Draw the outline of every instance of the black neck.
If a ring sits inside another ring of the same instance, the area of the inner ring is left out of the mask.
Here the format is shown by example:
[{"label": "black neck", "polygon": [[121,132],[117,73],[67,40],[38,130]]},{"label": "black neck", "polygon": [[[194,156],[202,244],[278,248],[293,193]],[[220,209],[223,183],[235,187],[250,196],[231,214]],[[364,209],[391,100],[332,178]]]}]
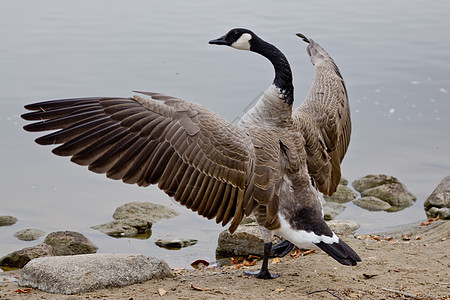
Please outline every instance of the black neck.
[{"label": "black neck", "polygon": [[251,43],[251,51],[258,53],[270,60],[274,67],[275,71],[275,77],[273,82],[275,86],[281,90],[282,96],[287,104],[292,105],[294,99],[293,94],[294,88],[292,82],[292,74],[289,62],[282,52],[274,46],[266,42],[259,38],[252,38]]}]

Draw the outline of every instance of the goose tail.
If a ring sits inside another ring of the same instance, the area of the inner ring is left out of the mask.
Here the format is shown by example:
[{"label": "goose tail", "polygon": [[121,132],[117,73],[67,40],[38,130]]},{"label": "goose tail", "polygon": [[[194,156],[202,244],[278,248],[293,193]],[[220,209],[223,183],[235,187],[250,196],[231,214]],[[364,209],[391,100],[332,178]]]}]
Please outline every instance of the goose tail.
[{"label": "goose tail", "polygon": [[322,242],[314,244],[332,257],[340,263],[344,265],[354,266],[362,260],[355,251],[346,243],[339,239],[337,243],[328,243]]}]

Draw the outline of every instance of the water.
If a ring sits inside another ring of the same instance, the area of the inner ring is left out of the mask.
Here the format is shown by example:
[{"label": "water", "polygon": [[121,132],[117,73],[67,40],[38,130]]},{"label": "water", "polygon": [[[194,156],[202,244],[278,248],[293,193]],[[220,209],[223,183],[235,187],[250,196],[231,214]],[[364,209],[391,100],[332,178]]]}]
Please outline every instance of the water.
[{"label": "water", "polygon": [[[131,90],[157,91],[198,102],[217,112],[230,122],[242,115],[250,102],[271,83],[274,73],[269,62],[257,55],[228,48],[208,45],[209,40],[220,36],[233,27],[247,27],[280,48],[291,62],[295,80],[296,105],[300,104],[310,87],[313,70],[306,53],[304,44],[293,33],[301,32],[319,42],[333,57],[342,71],[350,96],[353,128],[351,144],[342,166],[344,176],[350,181],[369,174],[384,173],[398,177],[418,199],[414,206],[397,213],[369,212],[350,204],[338,218],[355,220],[361,224],[360,233],[381,230],[387,227],[424,219],[423,202],[442,179],[450,173],[450,58],[448,32],[450,28],[450,4],[446,1],[320,1],[285,1],[281,2],[265,1],[132,1],[0,1],[0,191],[0,215],[15,215],[20,221],[13,226],[0,228],[0,256],[15,250],[41,242],[21,242],[11,235],[27,226],[47,231],[74,230],[83,233],[100,247],[99,252],[138,253],[164,257],[172,267],[183,267],[198,258],[213,260],[217,237],[222,228],[179,206],[155,187],[140,188],[109,180],[50,153],[50,148],[38,146],[32,140],[38,136],[21,130],[25,122],[20,119],[25,104],[42,100],[86,96],[129,96]],[[155,223],[149,240],[114,239],[90,229],[94,225],[109,222],[116,207],[131,201],[149,201],[170,206],[181,213],[180,217]],[[170,235],[199,239],[198,245],[177,251],[164,250],[154,245],[155,239]]]}]

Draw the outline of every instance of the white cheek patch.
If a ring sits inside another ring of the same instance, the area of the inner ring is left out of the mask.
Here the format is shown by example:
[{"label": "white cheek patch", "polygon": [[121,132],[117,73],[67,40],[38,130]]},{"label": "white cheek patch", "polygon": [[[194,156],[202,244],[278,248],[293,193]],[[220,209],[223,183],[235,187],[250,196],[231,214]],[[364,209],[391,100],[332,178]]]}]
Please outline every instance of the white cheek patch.
[{"label": "white cheek patch", "polygon": [[250,41],[252,37],[249,33],[245,33],[241,35],[241,36],[238,40],[231,44],[231,47],[241,50],[250,50]]}]

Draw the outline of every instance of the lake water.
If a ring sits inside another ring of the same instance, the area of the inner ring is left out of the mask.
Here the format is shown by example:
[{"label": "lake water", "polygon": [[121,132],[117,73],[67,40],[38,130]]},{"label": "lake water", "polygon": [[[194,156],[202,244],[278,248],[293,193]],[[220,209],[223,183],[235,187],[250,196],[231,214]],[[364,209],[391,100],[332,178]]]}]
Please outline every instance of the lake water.
[{"label": "lake water", "polygon": [[[382,230],[388,227],[426,219],[422,203],[443,178],[450,173],[450,2],[445,1],[207,1],[0,1],[0,215],[12,215],[20,219],[14,226],[0,227],[0,256],[43,241],[23,242],[12,236],[14,232],[29,227],[42,229],[48,233],[57,230],[73,230],[83,233],[99,246],[99,252],[137,253],[162,257],[173,267],[185,267],[198,258],[214,261],[214,252],[221,227],[181,207],[155,187],[141,188],[106,179],[51,153],[51,147],[40,147],[32,141],[37,135],[23,131],[24,121],[19,118],[25,104],[42,100],[88,96],[130,96],[132,90],[156,91],[198,102],[217,112],[230,121],[242,116],[250,102],[270,85],[274,72],[269,62],[257,55],[228,48],[208,45],[209,40],[221,36],[234,27],[247,27],[282,50],[292,65],[295,82],[295,105],[299,105],[309,91],[313,70],[305,50],[306,46],[294,33],[300,32],[314,39],[328,51],[340,68],[349,92],[353,127],[351,144],[342,166],[343,174],[350,182],[365,175],[384,173],[398,177],[418,199],[414,206],[396,213],[368,212],[350,203],[338,219],[350,219],[362,224],[359,233]],[[94,225],[109,222],[116,207],[131,201],[149,201],[170,206],[181,213],[179,217],[154,224],[151,238],[146,240],[111,238],[89,228]],[[197,238],[199,244],[177,251],[164,250],[154,245],[155,239],[167,236]]]}]

